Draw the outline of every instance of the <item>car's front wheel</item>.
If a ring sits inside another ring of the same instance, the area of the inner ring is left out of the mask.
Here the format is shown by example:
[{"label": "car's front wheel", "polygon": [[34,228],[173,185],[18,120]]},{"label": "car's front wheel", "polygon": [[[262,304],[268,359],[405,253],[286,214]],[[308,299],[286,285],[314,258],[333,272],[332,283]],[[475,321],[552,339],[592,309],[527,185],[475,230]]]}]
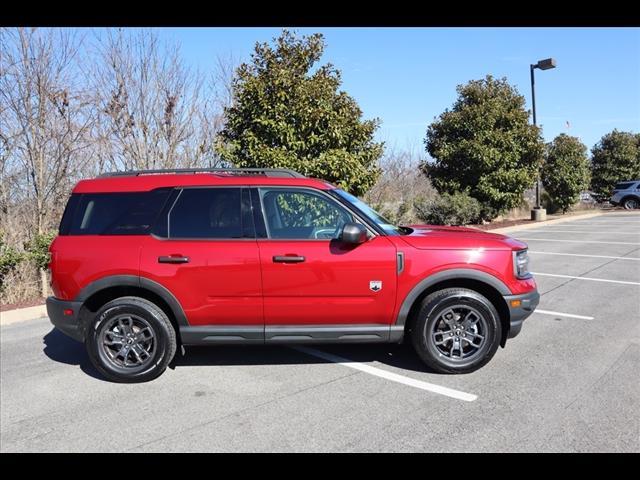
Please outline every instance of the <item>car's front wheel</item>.
[{"label": "car's front wheel", "polygon": [[114,381],[126,383],[143,382],[156,378],[164,371],[176,352],[176,333],[167,316],[157,305],[145,299],[137,297],[121,297],[107,303],[97,313],[87,332],[85,343],[90,358],[94,366],[107,378]]},{"label": "car's front wheel", "polygon": [[493,305],[487,298],[475,291],[463,288],[448,288],[430,294],[423,300],[412,327],[411,337],[414,348],[426,365],[441,373],[467,373],[478,369],[486,364],[496,352],[501,338],[501,325],[498,313]]},{"label": "car's front wheel", "polygon": [[638,199],[632,198],[626,198],[622,203],[624,208],[628,210],[631,210],[636,209],[640,207],[640,203]]}]

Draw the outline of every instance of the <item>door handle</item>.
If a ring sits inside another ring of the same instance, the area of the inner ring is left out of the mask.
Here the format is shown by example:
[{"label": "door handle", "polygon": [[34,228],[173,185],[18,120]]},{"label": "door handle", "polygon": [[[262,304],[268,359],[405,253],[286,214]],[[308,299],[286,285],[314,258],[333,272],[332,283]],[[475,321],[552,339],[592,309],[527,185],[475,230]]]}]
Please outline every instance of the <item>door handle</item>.
[{"label": "door handle", "polygon": [[159,256],[158,259],[158,263],[164,263],[175,264],[188,263],[190,259],[189,258],[189,257],[177,255],[171,255],[169,256]]},{"label": "door handle", "polygon": [[276,263],[300,263],[305,261],[305,257],[303,256],[292,256],[286,255],[288,256],[273,256],[273,262]]}]

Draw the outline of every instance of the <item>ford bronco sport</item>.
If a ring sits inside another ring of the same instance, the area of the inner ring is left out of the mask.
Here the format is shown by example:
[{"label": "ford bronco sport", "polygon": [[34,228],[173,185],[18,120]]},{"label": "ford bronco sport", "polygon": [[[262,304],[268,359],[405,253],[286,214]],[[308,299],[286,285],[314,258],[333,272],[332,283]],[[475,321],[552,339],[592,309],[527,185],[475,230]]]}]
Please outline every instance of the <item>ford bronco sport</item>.
[{"label": "ford bronco sport", "polygon": [[324,181],[308,178],[289,170],[267,169],[179,169],[114,173],[77,183],[68,202],[56,238],[49,249],[53,296],[46,300],[49,319],[61,331],[84,344],[95,367],[108,379],[123,382],[147,381],[161,375],[181,345],[341,343],[394,342],[410,340],[420,358],[436,372],[468,373],[486,364],[507,339],[515,336],[540,299],[528,267],[527,245],[511,238],[474,229],[423,225],[395,227],[359,199]]}]

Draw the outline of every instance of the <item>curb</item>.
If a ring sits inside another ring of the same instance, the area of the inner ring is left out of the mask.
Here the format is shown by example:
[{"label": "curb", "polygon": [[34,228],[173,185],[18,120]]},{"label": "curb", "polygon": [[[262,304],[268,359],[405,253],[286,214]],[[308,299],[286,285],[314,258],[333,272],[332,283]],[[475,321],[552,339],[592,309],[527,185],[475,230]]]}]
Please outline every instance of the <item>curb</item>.
[{"label": "curb", "polygon": [[542,227],[548,225],[570,222],[576,220],[581,220],[606,215],[606,213],[600,212],[595,213],[591,213],[580,215],[572,215],[571,217],[554,219],[528,224],[523,224],[489,230],[482,230],[488,233],[507,233],[515,231],[525,230]]},{"label": "curb", "polygon": [[36,319],[44,317],[47,317],[46,305],[38,305],[36,306],[0,312],[0,325],[3,326],[19,322]]}]

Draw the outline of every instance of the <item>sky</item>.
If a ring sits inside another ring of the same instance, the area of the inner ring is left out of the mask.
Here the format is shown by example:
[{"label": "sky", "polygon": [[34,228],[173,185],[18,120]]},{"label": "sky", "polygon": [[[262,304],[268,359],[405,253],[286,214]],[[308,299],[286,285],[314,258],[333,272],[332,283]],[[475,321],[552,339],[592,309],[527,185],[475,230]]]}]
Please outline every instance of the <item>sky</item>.
[{"label": "sky", "polygon": [[[504,77],[526,97],[527,108],[531,109],[530,64],[549,57],[556,58],[557,68],[544,71],[536,70],[536,114],[547,142],[562,132],[576,136],[591,149],[604,134],[615,129],[640,133],[640,28],[344,28],[288,28],[300,34],[322,33],[327,44],[321,63],[329,62],[342,71],[343,89],[359,102],[364,118],[378,117],[382,123],[376,137],[391,147],[422,150],[427,125],[455,102],[457,85],[490,75]],[[161,38],[179,42],[185,60],[194,67],[211,72],[217,57],[231,55],[239,61],[248,61],[256,41],[269,41],[281,32],[280,28],[248,28],[157,28]]]}]

